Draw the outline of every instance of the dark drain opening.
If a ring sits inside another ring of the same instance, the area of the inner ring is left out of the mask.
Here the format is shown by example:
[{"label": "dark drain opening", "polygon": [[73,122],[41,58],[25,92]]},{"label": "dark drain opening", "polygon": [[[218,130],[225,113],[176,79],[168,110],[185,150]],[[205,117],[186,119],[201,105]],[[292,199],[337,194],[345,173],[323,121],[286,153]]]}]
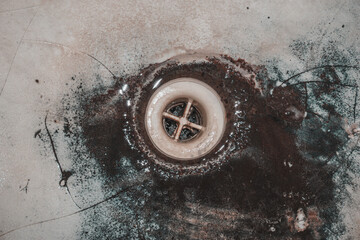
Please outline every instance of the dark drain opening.
[{"label": "dark drain opening", "polygon": [[[186,107],[188,103],[184,101],[178,101],[169,105],[164,112],[168,113],[179,118],[183,117]],[[163,126],[166,132],[169,137],[174,139],[177,131],[180,124],[179,122],[170,118],[163,116]],[[178,141],[183,142],[188,141],[195,138],[200,132],[200,130],[189,126],[185,125],[181,130]],[[200,126],[202,125],[202,120],[201,115],[198,109],[193,105],[190,108],[187,118],[188,121],[197,125]]]}]

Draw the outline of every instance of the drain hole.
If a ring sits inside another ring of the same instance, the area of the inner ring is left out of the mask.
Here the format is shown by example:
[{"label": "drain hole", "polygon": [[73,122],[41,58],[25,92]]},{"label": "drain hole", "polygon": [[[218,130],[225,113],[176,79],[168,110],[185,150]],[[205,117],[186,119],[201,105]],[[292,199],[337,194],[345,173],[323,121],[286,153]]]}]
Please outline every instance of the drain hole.
[{"label": "drain hole", "polygon": [[167,110],[167,112],[168,112],[178,117],[182,117],[183,116],[186,104],[185,102],[181,102],[179,103],[174,103],[169,106]]},{"label": "drain hole", "polygon": [[[180,118],[185,117],[191,123],[201,126],[202,122],[201,116],[199,110],[193,105],[191,106],[187,116],[183,116],[188,102],[174,102],[167,107],[165,111],[166,112],[172,115]],[[186,125],[181,129],[181,133],[178,137],[178,141],[184,142],[195,138],[200,132],[200,130]],[[163,117],[163,126],[168,136],[174,139],[179,126],[179,122],[172,119],[166,118],[168,117]]]},{"label": "drain hole", "polygon": [[177,122],[173,120],[164,118],[163,122],[165,131],[166,131],[169,136],[173,136],[174,135],[176,130],[178,126]]},{"label": "drain hole", "polygon": [[189,140],[195,137],[199,132],[199,130],[195,129],[191,129],[185,128],[181,131],[180,138],[179,136],[180,141],[184,141]]}]

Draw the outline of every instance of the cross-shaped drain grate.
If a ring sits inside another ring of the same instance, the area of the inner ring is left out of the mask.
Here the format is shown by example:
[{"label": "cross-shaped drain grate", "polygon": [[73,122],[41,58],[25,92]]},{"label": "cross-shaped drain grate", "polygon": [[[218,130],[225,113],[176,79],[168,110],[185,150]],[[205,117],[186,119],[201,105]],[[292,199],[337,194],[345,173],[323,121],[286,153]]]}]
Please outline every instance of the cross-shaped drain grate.
[{"label": "cross-shaped drain grate", "polygon": [[176,141],[188,141],[194,138],[199,134],[201,130],[204,130],[204,126],[202,126],[202,120],[199,110],[192,104],[194,103],[193,99],[188,99],[185,101],[179,101],[172,104],[168,107],[165,110],[162,114],[163,118],[163,125],[165,130],[170,137]]}]

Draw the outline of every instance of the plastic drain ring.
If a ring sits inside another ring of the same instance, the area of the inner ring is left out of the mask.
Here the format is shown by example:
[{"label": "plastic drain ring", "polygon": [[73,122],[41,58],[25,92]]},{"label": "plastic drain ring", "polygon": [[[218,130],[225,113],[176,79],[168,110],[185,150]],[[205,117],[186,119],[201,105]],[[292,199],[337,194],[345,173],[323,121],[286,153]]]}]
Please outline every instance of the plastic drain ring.
[{"label": "plastic drain ring", "polygon": [[[199,80],[192,78],[178,78],[168,82],[157,89],[150,99],[147,106],[145,114],[145,125],[146,131],[153,145],[163,154],[174,159],[187,161],[198,158],[205,155],[215,148],[222,138],[226,125],[226,116],[225,109],[220,97],[215,90],[205,83]],[[168,112],[170,105],[180,101],[186,102],[186,106],[181,116]],[[169,136],[169,133],[164,126],[163,118],[175,121],[177,126],[173,134]],[[197,133],[190,138],[183,141],[181,135],[184,129],[192,130]],[[195,108],[201,118],[201,122],[192,122],[189,118],[193,112]]]}]

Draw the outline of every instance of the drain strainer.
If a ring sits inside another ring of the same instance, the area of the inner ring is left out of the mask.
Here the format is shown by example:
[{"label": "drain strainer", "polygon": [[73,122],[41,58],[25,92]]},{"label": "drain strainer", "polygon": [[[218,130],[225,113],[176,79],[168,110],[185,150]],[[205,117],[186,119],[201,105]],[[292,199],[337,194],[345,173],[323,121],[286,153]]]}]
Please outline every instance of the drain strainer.
[{"label": "drain strainer", "polygon": [[163,126],[165,130],[170,137],[176,141],[189,141],[194,138],[198,136],[201,130],[204,130],[204,126],[202,124],[202,117],[199,111],[195,105],[193,99],[187,99],[187,101],[179,100],[175,102],[170,104],[166,111],[163,112]]},{"label": "drain strainer", "polygon": [[147,106],[145,116],[145,126],[148,136],[155,147],[166,156],[179,160],[190,160],[198,158],[207,154],[216,147],[223,135],[226,124],[226,116],[224,107],[220,97],[214,89],[202,81],[192,78],[179,78],[170,81],[158,88],[151,97]]}]

